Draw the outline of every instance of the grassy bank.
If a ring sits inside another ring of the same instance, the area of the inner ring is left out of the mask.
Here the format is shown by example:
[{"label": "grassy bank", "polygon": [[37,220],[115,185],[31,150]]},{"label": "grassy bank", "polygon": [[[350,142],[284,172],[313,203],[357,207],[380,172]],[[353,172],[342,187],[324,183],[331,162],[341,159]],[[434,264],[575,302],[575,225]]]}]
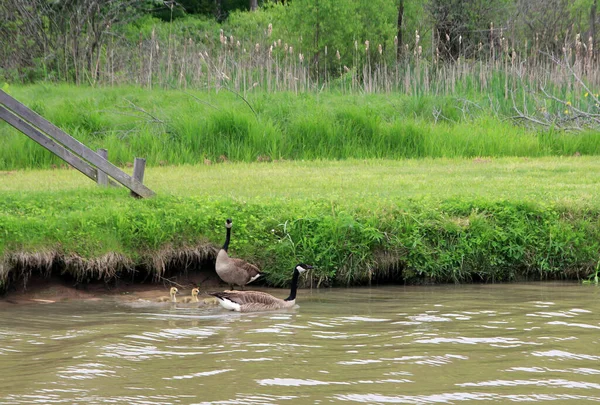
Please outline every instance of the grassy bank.
[{"label": "grassy bank", "polygon": [[[104,88],[95,89],[69,86],[40,84],[24,87],[8,87],[11,94],[90,147],[108,149],[110,160],[120,165],[130,163],[135,155],[146,157],[150,166],[181,164],[214,163],[222,160],[251,162],[289,159],[346,159],[503,156],[569,156],[575,154],[600,155],[600,135],[593,131],[574,134],[551,130],[533,131],[515,125],[508,117],[514,114],[511,100],[505,100],[502,91],[492,95],[463,94],[442,97],[395,94],[362,94],[346,95],[330,92],[304,94],[251,92],[245,95],[247,103],[236,94],[223,90],[217,93],[213,91],[146,90],[134,87]],[[0,171],[24,168],[49,168],[62,162],[5,123],[0,123]]]},{"label": "grassy bank", "polygon": [[590,157],[554,158],[378,160],[323,161],[209,165],[149,168],[145,182],[159,194],[155,199],[134,200],[123,190],[101,190],[73,170],[0,172],[0,258],[3,288],[28,276],[31,271],[60,272],[81,281],[133,277],[137,278],[167,276],[195,266],[209,266],[216,248],[222,243],[225,217],[234,218],[232,253],[257,263],[268,273],[267,282],[277,286],[286,282],[291,267],[297,260],[317,265],[313,281],[322,285],[357,285],[375,281],[412,282],[433,281],[437,282],[500,281],[528,278],[540,279],[586,277],[596,268],[600,246],[600,204],[597,198],[600,188],[596,159]]}]

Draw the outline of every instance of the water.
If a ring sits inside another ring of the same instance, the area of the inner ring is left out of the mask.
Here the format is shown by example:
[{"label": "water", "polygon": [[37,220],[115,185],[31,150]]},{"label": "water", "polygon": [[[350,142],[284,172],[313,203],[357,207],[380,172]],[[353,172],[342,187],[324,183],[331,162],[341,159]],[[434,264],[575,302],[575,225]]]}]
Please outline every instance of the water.
[{"label": "water", "polygon": [[[342,289],[299,292],[299,308],[278,313],[237,314],[215,309],[176,308],[126,304],[109,298],[96,302],[69,301],[65,303],[4,306],[0,313],[0,404],[300,404],[351,403],[447,404],[492,402],[505,403],[517,402],[570,404],[600,401],[600,288],[575,284],[537,283],[528,284]],[[274,291],[281,297],[285,291]]]}]

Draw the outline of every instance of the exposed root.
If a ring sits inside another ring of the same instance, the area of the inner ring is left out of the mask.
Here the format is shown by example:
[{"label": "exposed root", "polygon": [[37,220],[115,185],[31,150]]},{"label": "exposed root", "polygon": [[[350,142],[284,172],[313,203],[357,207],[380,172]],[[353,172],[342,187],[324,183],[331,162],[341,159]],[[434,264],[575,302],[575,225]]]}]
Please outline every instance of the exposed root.
[{"label": "exposed root", "polygon": [[135,271],[135,266],[133,261],[122,254],[110,252],[98,258],[88,259],[83,258],[77,255],[71,255],[64,258],[64,267],[63,274],[67,273],[73,276],[77,282],[88,282],[94,280],[108,282],[114,279],[123,273],[129,273]]},{"label": "exposed root", "polygon": [[165,276],[166,268],[176,268],[178,273],[186,273],[192,267],[207,260],[213,260],[216,258],[217,250],[214,246],[207,244],[193,247],[189,247],[181,249],[169,248],[165,248],[151,255],[149,259],[150,267],[153,277],[153,281],[157,282]]},{"label": "exposed root", "polygon": [[108,283],[127,275],[135,275],[140,271],[142,277],[149,276],[154,283],[163,280],[166,273],[182,274],[195,267],[200,267],[216,258],[217,249],[209,243],[197,246],[181,248],[164,248],[158,252],[149,254],[136,261],[120,253],[109,252],[99,257],[88,259],[75,254],[66,255],[53,251],[27,252],[18,252],[8,253],[4,258],[0,258],[0,293],[4,292],[12,285],[20,282],[25,290],[33,273],[47,278],[54,274],[73,278],[76,283],[88,283],[94,281],[100,281]]},{"label": "exposed root", "polygon": [[404,266],[403,258],[407,252],[382,250],[375,252],[375,264],[371,279],[372,281],[381,282],[391,281],[392,280],[396,282],[401,279],[402,273]]}]

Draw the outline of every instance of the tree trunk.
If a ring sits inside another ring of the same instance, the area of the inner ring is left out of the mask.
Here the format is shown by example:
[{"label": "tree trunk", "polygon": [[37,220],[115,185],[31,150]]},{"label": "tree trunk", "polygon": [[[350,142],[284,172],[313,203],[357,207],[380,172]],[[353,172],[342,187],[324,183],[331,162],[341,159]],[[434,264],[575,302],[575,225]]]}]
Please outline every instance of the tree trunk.
[{"label": "tree trunk", "polygon": [[258,6],[258,0],[250,0],[250,10],[253,11],[257,10]]},{"label": "tree trunk", "polygon": [[403,50],[402,31],[402,25],[404,9],[404,0],[400,0],[399,3],[398,13],[397,28],[397,59],[400,59]]},{"label": "tree trunk", "polygon": [[222,16],[223,12],[223,7],[222,0],[215,0],[215,15],[218,22],[219,20],[219,22],[223,20]]},{"label": "tree trunk", "polygon": [[596,51],[596,35],[595,37],[596,31],[596,26],[595,24],[596,20],[597,4],[597,0],[594,0],[591,7],[590,12],[590,36],[592,39],[591,41],[593,45],[593,50]]}]

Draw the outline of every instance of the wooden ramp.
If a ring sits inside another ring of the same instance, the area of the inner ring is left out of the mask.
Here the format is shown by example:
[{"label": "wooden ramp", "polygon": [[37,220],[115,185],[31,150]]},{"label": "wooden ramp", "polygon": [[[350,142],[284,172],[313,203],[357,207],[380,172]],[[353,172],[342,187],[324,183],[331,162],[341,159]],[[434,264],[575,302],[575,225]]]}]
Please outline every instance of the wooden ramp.
[{"label": "wooden ramp", "polygon": [[112,164],[102,156],[89,148],[0,89],[0,118],[53,153],[96,182],[100,179],[100,183],[106,183],[105,177],[109,176],[117,182],[131,190],[132,195],[140,197],[153,197],[154,192],[142,184],[145,160],[136,158],[133,177],[127,174]]}]

